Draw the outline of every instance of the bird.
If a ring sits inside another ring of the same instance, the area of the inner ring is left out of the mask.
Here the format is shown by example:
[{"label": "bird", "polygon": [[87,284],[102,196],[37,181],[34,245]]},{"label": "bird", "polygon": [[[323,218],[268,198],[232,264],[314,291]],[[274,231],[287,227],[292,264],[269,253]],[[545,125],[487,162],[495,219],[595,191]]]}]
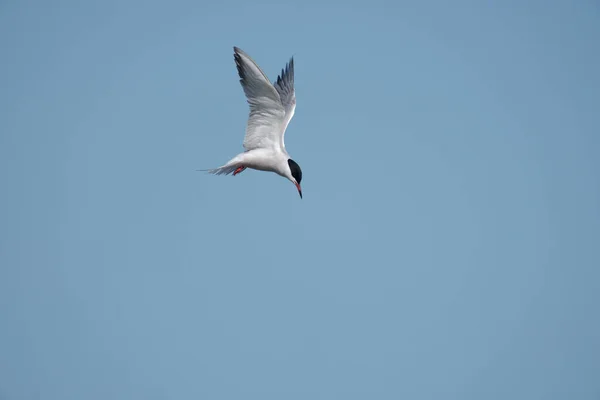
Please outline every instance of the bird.
[{"label": "bird", "polygon": [[284,137],[287,127],[295,113],[296,101],[294,82],[294,60],[293,55],[281,71],[276,81],[272,84],[267,76],[250,56],[234,45],[234,59],[241,84],[249,105],[249,113],[243,145],[245,151],[237,155],[221,167],[207,170],[210,174],[221,175],[237,175],[248,168],[261,171],[273,172],[291,181],[296,187],[302,200],[301,182],[302,178],[302,171],[297,162],[292,159],[285,148]]}]

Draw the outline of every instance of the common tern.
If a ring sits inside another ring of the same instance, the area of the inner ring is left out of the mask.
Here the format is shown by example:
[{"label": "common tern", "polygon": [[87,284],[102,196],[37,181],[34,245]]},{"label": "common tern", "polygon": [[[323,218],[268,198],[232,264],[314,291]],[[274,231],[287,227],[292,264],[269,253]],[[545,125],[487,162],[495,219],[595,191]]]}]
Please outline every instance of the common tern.
[{"label": "common tern", "polygon": [[246,96],[250,111],[243,146],[245,151],[236,156],[224,165],[218,168],[208,170],[209,173],[220,175],[239,174],[247,168],[263,171],[274,172],[294,183],[302,199],[302,192],[300,184],[302,179],[302,172],[300,167],[287,153],[284,142],[285,131],[295,112],[296,104],[294,85],[294,61],[292,57],[274,83],[272,84],[266,75],[254,61],[241,49],[234,47],[234,58],[242,87]]}]

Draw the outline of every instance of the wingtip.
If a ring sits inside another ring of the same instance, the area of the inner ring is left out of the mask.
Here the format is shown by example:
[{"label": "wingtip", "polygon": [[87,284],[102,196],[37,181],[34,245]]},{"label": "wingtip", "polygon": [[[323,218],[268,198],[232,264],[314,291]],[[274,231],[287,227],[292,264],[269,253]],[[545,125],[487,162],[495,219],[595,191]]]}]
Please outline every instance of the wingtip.
[{"label": "wingtip", "polygon": [[233,46],[234,54],[238,55],[242,55],[247,56],[247,54],[240,48],[236,46]]},{"label": "wingtip", "polygon": [[235,54],[234,52],[234,59],[236,66],[237,71],[240,78],[240,80],[244,80],[246,75],[245,76],[244,70],[242,66],[242,60],[240,54],[236,52]]},{"label": "wingtip", "polygon": [[239,47],[235,46],[233,46],[234,52],[234,59],[240,76],[243,80],[243,70],[242,65],[243,61],[242,60],[242,56],[245,56],[245,53]]}]

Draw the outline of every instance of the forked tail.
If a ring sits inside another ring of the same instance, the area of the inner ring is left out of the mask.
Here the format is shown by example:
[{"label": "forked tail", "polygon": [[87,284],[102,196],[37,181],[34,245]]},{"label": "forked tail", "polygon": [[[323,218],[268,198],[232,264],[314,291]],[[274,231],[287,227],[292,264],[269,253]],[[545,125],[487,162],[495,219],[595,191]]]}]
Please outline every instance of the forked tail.
[{"label": "forked tail", "polygon": [[241,155],[238,155],[232,159],[224,165],[220,167],[212,169],[200,170],[197,171],[202,171],[207,172],[211,174],[218,175],[228,175],[233,173],[234,176],[246,169],[241,158]]},{"label": "forked tail", "polygon": [[221,167],[213,169],[205,170],[203,170],[211,174],[218,175],[228,175],[234,172],[235,172],[238,167],[237,165],[226,165]]},{"label": "forked tail", "polygon": [[234,176],[246,169],[246,167],[242,166],[239,162],[232,160],[224,165],[220,167],[212,169],[200,170],[196,171],[202,171],[207,172],[211,174],[218,175],[228,175],[232,173]]}]

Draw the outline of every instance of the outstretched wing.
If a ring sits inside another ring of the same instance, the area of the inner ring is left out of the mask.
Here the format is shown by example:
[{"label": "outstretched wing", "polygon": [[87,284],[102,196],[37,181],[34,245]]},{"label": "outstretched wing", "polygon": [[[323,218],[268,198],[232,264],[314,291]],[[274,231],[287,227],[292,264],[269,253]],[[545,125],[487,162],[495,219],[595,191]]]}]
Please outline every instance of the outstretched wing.
[{"label": "outstretched wing", "polygon": [[283,128],[281,132],[281,142],[285,148],[284,137],[286,129],[294,114],[296,106],[296,101],[294,85],[294,60],[292,56],[289,62],[278,77],[276,82],[273,84],[278,93],[282,104],[285,110],[285,117],[283,123]]},{"label": "outstretched wing", "polygon": [[247,150],[262,148],[284,149],[283,140],[283,133],[287,124],[285,121],[286,117],[286,112],[279,93],[256,63],[241,49],[234,47],[234,57],[242,86],[250,107],[250,112],[243,146]]}]

